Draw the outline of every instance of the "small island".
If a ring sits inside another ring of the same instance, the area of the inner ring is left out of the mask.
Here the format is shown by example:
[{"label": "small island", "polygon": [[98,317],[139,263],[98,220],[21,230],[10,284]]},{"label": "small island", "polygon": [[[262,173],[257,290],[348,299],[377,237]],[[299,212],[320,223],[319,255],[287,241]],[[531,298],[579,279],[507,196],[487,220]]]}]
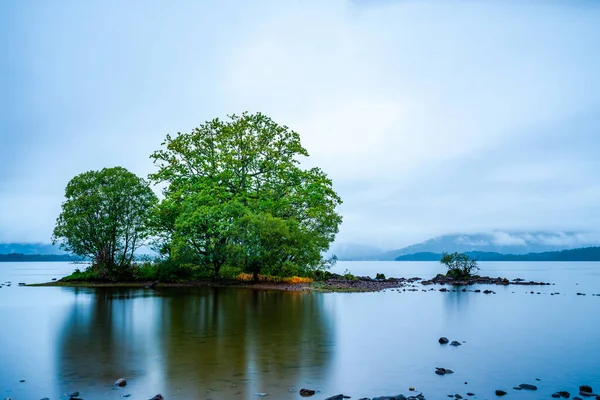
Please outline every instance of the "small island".
[{"label": "small island", "polygon": [[[418,290],[415,285],[421,278],[387,278],[382,274],[372,277],[357,277],[350,273],[334,274],[327,271],[338,259],[323,257],[335,237],[343,218],[335,210],[343,202],[334,190],[332,180],[319,168],[301,168],[301,159],[309,156],[297,133],[261,114],[230,115],[227,120],[212,119],[188,133],[167,136],[162,147],[150,156],[158,170],[146,180],[119,166],[78,174],[66,185],[64,202],[53,233],[53,243],[79,259],[91,260],[87,266],[58,281],[37,286],[121,286],[153,288],[159,286],[224,286],[303,291],[361,292],[388,289]],[[442,254],[441,263],[448,267],[448,273],[421,283],[427,285],[435,283],[456,285],[481,284],[524,284],[520,281],[485,278],[474,275],[478,268],[477,261],[462,253]],[[150,245],[159,255],[153,258],[136,259],[136,251],[143,245]],[[151,187],[152,183],[163,188],[160,200]]]}]

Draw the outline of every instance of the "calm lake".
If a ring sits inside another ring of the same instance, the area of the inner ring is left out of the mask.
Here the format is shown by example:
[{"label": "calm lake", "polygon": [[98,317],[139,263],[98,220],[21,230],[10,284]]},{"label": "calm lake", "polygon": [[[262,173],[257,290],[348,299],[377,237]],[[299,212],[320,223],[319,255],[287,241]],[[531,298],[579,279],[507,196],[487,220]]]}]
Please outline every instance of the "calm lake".
[{"label": "calm lake", "polygon": [[[18,283],[45,282],[72,272],[76,265],[64,263],[0,263],[0,284],[10,280],[13,286],[0,288],[0,397],[16,400],[59,399],[63,393],[78,390],[84,399],[120,399],[122,395],[131,394],[130,399],[147,399],[160,392],[169,399],[260,399],[255,393],[266,393],[269,399],[300,399],[299,388],[319,389],[314,400],[342,393],[358,398],[405,393],[413,386],[429,399],[444,399],[449,394],[473,392],[477,399],[495,398],[494,389],[506,389],[509,399],[544,399],[560,389],[576,394],[579,385],[588,384],[600,393],[600,295],[600,267],[600,263],[481,263],[483,275],[553,282],[554,286],[532,287],[526,286],[488,287],[498,294],[429,291],[407,292],[392,290],[376,293],[340,294],[290,293],[242,289],[176,288],[151,290],[18,287]],[[356,275],[419,276],[426,279],[444,270],[437,262],[338,262],[334,272],[349,270]],[[523,382],[538,385],[538,392],[516,391],[511,388]],[[441,346],[437,340],[441,336],[466,343],[459,347]],[[451,368],[456,373],[442,377],[434,374],[435,367]],[[111,386],[121,376],[129,382],[124,389]]]}]

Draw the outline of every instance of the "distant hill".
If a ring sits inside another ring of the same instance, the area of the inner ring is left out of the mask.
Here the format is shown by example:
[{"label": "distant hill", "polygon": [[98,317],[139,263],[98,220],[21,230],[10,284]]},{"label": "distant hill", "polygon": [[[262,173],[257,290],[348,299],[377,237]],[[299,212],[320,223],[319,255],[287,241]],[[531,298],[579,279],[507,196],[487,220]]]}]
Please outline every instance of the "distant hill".
[{"label": "distant hill", "polygon": [[[530,261],[567,261],[571,262],[582,261],[600,261],[600,247],[588,247],[558,251],[522,254],[502,254],[494,252],[483,252],[477,251],[469,252],[465,252],[468,256],[479,261],[521,261],[525,262]],[[441,258],[441,253],[423,252],[413,254],[403,255],[396,258],[395,261],[439,261]]]},{"label": "distant hill", "polygon": [[61,250],[58,246],[55,246],[51,244],[39,243],[0,243],[0,254],[5,254],[18,253],[26,255],[42,254],[47,255],[63,254],[67,254],[66,252]]},{"label": "distant hill", "polygon": [[490,233],[468,234],[450,234],[437,237],[399,249],[380,253],[370,260],[394,260],[401,256],[422,253],[463,252],[486,252],[518,255],[532,253],[540,253],[587,247],[600,245],[600,234],[596,233],[576,232],[515,232],[495,231]]},{"label": "distant hill", "polygon": [[0,254],[0,262],[64,262],[79,261],[83,261],[81,257],[72,256],[68,254],[31,254],[12,253],[8,254]]}]

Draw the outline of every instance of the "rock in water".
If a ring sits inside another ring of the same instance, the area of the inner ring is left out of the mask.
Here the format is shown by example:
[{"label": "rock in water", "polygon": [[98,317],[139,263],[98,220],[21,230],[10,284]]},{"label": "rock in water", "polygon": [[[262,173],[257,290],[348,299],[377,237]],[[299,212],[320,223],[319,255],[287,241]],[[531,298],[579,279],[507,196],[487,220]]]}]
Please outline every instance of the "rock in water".
[{"label": "rock in water", "polygon": [[449,344],[452,346],[461,346],[461,343],[457,341],[453,341]]},{"label": "rock in water", "polygon": [[328,398],[324,399],[327,400],[341,400],[345,398],[350,398],[350,396],[346,396],[342,394],[337,394],[339,395],[332,396]]},{"label": "rock in water", "polygon": [[507,394],[508,393],[502,390],[496,390],[495,392],[496,396],[503,396]]},{"label": "rock in water", "polygon": [[73,391],[75,392],[68,393],[67,392],[66,397],[73,398],[77,397],[81,394],[77,391]]},{"label": "rock in water", "polygon": [[553,394],[552,393],[552,397],[557,398],[570,398],[570,393],[566,391],[560,391]]},{"label": "rock in water", "polygon": [[306,397],[312,396],[316,393],[315,390],[307,389],[303,389],[305,388],[299,390],[301,391],[299,392],[301,396]]},{"label": "rock in water", "polygon": [[160,394],[158,394],[156,395],[150,399],[148,400],[164,400],[164,397]]},{"label": "rock in water", "polygon": [[519,387],[526,390],[537,390],[537,387],[533,385],[529,384],[520,384]]},{"label": "rock in water", "polygon": [[124,378],[120,378],[116,380],[114,384],[115,386],[122,387],[126,386],[127,383],[125,379]]},{"label": "rock in water", "polygon": [[438,340],[440,344],[445,344],[449,343],[449,340],[445,337],[440,337],[442,338],[438,338],[440,339]]},{"label": "rock in water", "polygon": [[581,385],[579,388],[580,392],[589,393],[593,393],[593,392],[592,388],[588,385]]}]

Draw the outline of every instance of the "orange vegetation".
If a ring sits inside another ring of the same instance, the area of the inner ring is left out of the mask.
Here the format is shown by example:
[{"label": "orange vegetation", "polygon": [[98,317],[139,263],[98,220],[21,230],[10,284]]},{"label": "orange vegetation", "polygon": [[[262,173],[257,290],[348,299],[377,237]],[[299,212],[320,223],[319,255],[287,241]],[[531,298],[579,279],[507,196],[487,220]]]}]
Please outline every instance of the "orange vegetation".
[{"label": "orange vegetation", "polygon": [[[310,283],[314,281],[310,278],[302,277],[295,276],[291,277],[282,277],[266,275],[262,275],[258,274],[258,280],[261,282],[280,283],[295,284]],[[240,273],[236,279],[246,282],[254,281],[253,275],[246,273]]]}]

